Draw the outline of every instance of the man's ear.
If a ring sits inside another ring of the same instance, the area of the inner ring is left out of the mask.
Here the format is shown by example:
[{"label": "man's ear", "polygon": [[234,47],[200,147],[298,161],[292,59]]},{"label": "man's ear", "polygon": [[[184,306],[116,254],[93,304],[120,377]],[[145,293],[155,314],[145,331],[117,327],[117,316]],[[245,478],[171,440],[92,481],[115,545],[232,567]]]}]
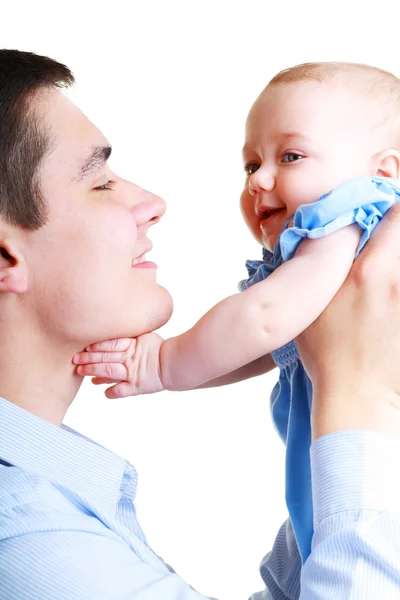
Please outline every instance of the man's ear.
[{"label": "man's ear", "polygon": [[13,243],[0,239],[0,292],[21,294],[26,292],[28,287],[28,276],[27,267],[22,255]]},{"label": "man's ear", "polygon": [[400,153],[398,150],[391,148],[392,149],[387,149],[380,152],[373,157],[373,171],[372,175],[377,176],[388,177],[398,179],[400,178]]}]

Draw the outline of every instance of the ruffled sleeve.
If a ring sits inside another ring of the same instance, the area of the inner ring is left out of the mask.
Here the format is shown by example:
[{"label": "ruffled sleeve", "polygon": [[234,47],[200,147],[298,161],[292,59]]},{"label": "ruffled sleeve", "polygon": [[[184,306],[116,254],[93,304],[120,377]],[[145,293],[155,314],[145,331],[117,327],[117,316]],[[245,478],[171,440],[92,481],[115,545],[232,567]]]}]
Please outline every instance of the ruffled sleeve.
[{"label": "ruffled sleeve", "polygon": [[358,223],[363,231],[356,254],[358,256],[376,226],[389,209],[400,199],[400,181],[396,179],[377,177],[360,176],[345,183],[326,194],[313,203],[301,206],[297,209],[293,219],[293,226],[285,229],[281,234],[279,239],[280,253],[284,262],[293,257],[300,242],[305,238],[315,239],[333,233],[338,230],[353,223]]}]

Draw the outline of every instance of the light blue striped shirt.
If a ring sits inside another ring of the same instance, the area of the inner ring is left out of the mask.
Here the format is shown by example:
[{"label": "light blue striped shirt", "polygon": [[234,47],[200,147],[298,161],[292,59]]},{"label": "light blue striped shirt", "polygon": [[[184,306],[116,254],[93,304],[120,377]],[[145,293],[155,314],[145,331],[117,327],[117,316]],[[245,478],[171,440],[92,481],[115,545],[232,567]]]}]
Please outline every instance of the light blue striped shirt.
[{"label": "light blue striped shirt", "polygon": [[[0,554],[0,599],[8,600],[199,600],[203,598],[169,568],[149,547],[137,520],[134,505],[138,474],[131,464],[87,438],[65,426],[58,427],[0,398]],[[340,598],[400,598],[400,485],[396,476],[400,441],[368,432],[337,432],[316,440],[311,449],[315,528],[311,554],[301,571],[298,553],[283,563],[277,577],[277,588],[262,597],[275,599],[298,598],[298,590],[289,596],[280,591],[281,580],[290,572],[298,581],[301,573],[301,600]]]}]

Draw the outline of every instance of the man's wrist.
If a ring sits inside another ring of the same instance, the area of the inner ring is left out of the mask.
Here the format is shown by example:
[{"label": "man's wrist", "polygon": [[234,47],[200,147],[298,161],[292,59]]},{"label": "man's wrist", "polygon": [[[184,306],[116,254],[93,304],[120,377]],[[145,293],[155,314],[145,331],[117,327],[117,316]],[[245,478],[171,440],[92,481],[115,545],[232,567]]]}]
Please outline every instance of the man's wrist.
[{"label": "man's wrist", "polygon": [[341,431],[359,429],[373,431],[383,434],[400,436],[400,397],[389,390],[383,389],[359,389],[351,391],[348,385],[348,389],[322,390],[314,392],[311,417],[313,441],[324,435]]}]

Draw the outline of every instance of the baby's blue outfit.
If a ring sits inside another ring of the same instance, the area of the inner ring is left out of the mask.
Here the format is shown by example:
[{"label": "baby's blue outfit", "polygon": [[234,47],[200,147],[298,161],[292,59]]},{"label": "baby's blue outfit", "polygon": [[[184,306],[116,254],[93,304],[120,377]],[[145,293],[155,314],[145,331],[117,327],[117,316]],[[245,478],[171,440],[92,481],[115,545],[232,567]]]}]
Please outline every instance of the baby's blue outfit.
[{"label": "baby's blue outfit", "polygon": [[[303,238],[318,238],[325,236],[353,223],[358,223],[363,231],[356,253],[357,257],[382,217],[400,198],[400,180],[378,177],[360,176],[341,185],[312,204],[300,206],[294,215],[293,226],[289,228],[290,218],[286,223],[272,253],[263,248],[263,261],[246,261],[249,278],[240,282],[239,289],[243,291],[266,278],[284,262],[291,259]],[[271,394],[271,413],[274,424],[282,440],[286,446],[286,502],[303,564],[310,553],[313,530],[313,515],[310,464],[311,429],[310,418],[312,395],[312,386],[300,359],[295,341],[292,341],[271,353],[274,361],[280,370],[279,380]]]}]

